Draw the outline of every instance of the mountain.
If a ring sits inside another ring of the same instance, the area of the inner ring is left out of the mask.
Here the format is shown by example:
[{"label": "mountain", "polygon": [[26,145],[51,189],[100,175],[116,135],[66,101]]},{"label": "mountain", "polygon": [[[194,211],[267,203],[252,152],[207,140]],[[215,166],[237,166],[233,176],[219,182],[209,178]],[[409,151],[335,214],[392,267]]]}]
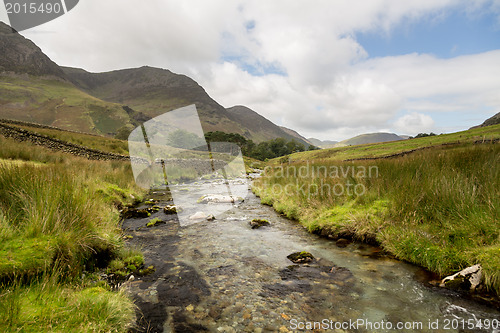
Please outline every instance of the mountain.
[{"label": "mountain", "polygon": [[339,141],[335,141],[327,140],[323,141],[315,138],[308,138],[307,140],[311,142],[314,146],[321,148],[331,148],[335,146],[338,142]]},{"label": "mountain", "polygon": [[314,144],[307,139],[301,135],[296,131],[282,126],[280,126],[281,130],[282,130],[286,133],[287,133],[293,137],[295,141],[298,141],[305,144],[306,150],[310,144],[314,146]]},{"label": "mountain", "polygon": [[297,133],[291,130],[287,131],[282,127],[276,125],[267,119],[246,106],[238,105],[226,109],[233,118],[240,123],[245,125],[246,128],[253,137],[252,139],[257,142],[264,141],[279,137],[282,137],[288,140],[294,140],[308,146],[307,141]]},{"label": "mountain", "polygon": [[346,140],[344,140],[336,144],[335,146],[340,147],[345,146],[365,144],[372,143],[395,141],[404,140],[403,138],[393,133],[370,133],[366,134],[362,134]]},{"label": "mountain", "polygon": [[306,140],[296,133],[287,132],[250,109],[241,107],[226,109],[211,98],[203,88],[192,79],[184,75],[175,74],[168,70],[144,66],[139,68],[125,69],[102,73],[91,73],[79,68],[60,67],[42,52],[34,43],[20,35],[7,25],[0,22],[0,118],[6,118],[34,122],[77,131],[108,135],[119,134],[121,138],[126,137],[126,133],[146,120],[177,108],[192,104],[196,105],[204,131],[221,131],[238,133],[257,142],[282,137],[289,140],[293,138],[305,144]]},{"label": "mountain", "polygon": [[238,133],[257,142],[263,141],[279,137],[283,137],[289,140],[293,139],[305,143],[305,139],[290,134],[249,108],[242,106],[237,106],[226,109],[210,97],[200,85],[190,78],[184,75],[176,74],[168,70],[145,66],[139,68],[127,69],[101,73],[90,73],[81,69],[63,67],[64,72],[75,85],[84,91],[96,97],[107,101],[125,104],[149,116],[154,117],[177,108],[192,104],[196,105],[204,131],[221,131]]},{"label": "mountain", "polygon": [[476,128],[489,126],[499,124],[500,122],[500,112],[485,120],[485,121],[480,125],[472,127],[470,128],[472,129]]},{"label": "mountain", "polygon": [[100,100],[80,90],[71,83],[62,69],[48,57],[31,41],[23,37],[6,24],[0,22],[0,118],[5,118],[32,122],[77,131],[106,135],[113,135],[122,127],[133,128],[150,118],[123,105]]},{"label": "mountain", "polygon": [[64,79],[65,75],[60,67],[52,61],[32,42],[19,34],[9,26],[0,21],[0,72],[12,72],[22,74],[28,74],[40,76],[51,76]]}]

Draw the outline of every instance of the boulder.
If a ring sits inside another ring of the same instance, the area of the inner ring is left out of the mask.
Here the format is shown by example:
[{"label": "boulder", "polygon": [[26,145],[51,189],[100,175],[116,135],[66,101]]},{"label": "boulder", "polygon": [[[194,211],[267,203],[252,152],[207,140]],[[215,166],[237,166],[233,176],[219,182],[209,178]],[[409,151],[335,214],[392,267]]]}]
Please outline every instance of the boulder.
[{"label": "boulder", "polygon": [[455,274],[445,277],[441,282],[440,287],[446,287],[452,289],[468,290],[473,291],[481,284],[482,280],[482,268],[480,264],[476,264],[461,271]]}]

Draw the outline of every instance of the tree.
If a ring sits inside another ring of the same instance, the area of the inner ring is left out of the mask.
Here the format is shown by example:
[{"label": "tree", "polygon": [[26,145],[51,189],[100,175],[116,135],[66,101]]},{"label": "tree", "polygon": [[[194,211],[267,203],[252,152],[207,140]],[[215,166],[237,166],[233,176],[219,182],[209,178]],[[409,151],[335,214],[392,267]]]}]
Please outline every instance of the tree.
[{"label": "tree", "polygon": [[205,145],[205,141],[197,135],[182,129],[178,129],[168,134],[168,142],[172,147],[190,149],[201,146]]}]

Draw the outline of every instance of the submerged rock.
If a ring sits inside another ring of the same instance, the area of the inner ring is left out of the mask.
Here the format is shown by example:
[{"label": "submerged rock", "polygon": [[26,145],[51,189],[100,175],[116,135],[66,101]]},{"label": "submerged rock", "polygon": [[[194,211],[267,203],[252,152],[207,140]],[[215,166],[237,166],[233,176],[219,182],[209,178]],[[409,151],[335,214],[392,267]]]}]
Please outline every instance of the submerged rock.
[{"label": "submerged rock", "polygon": [[143,218],[151,216],[151,214],[155,213],[157,211],[155,208],[151,207],[151,208],[138,209],[134,208],[127,208],[123,209],[120,213],[122,217],[123,218],[127,219],[128,218]]},{"label": "submerged rock", "polygon": [[202,212],[196,212],[196,213],[190,216],[189,217],[190,221],[191,220],[205,219],[209,216],[208,215]]},{"label": "submerged rock", "polygon": [[344,248],[348,246],[351,242],[350,240],[343,238],[339,238],[336,242],[336,246],[340,248]]},{"label": "submerged rock", "polygon": [[468,290],[473,291],[481,284],[482,280],[482,268],[480,264],[476,264],[461,271],[455,274],[445,277],[441,282],[440,287],[446,287],[452,289]]},{"label": "submerged rock", "polygon": [[269,226],[270,224],[267,220],[261,219],[254,219],[248,223],[250,224],[250,225],[252,229],[256,229],[261,227],[264,226]]},{"label": "submerged rock", "polygon": [[314,259],[313,255],[311,253],[304,251],[300,251],[302,252],[296,252],[289,255],[286,257],[294,263],[307,263],[313,261]]}]

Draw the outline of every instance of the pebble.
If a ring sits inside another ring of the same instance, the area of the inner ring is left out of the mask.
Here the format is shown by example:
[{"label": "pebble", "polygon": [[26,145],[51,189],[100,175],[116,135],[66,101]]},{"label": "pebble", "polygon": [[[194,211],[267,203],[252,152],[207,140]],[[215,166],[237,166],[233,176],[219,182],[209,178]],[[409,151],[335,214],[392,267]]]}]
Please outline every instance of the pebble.
[{"label": "pebble", "polygon": [[250,312],[249,311],[245,311],[242,316],[243,319],[247,320],[252,318],[252,316]]}]

